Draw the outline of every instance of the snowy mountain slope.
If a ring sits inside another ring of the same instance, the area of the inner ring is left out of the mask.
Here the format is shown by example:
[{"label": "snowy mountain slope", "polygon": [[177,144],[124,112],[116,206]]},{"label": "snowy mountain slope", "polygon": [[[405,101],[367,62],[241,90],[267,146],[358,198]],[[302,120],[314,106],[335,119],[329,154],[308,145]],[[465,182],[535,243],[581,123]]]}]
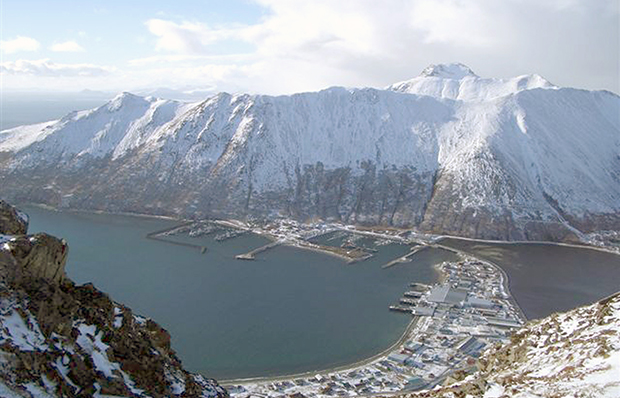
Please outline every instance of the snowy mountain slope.
[{"label": "snowy mountain slope", "polygon": [[590,397],[611,398],[620,397],[620,292],[597,303],[564,313],[554,314],[546,318],[529,323],[512,335],[510,343],[491,348],[478,360],[477,371],[458,382],[431,390],[402,396],[403,398],[438,397],[448,398],[467,397],[497,398],[502,397],[529,398],[556,397]]},{"label": "snowy mountain slope", "polygon": [[50,121],[26,126],[22,126],[2,131],[0,131],[0,151],[18,151],[25,148],[42,139],[48,134],[52,132],[52,129],[47,128],[57,123],[57,121]]},{"label": "snowy mountain slope", "polygon": [[[199,216],[324,218],[356,223],[414,226],[425,231],[488,238],[571,240],[588,231],[620,229],[620,97],[608,92],[557,88],[536,75],[504,80],[479,78],[462,64],[430,66],[420,76],[386,90],[332,88],[318,92],[279,96],[217,94],[199,103],[187,104],[123,94],[101,108],[67,116],[34,134],[31,126],[0,133],[0,178],[6,196],[79,208]],[[19,145],[20,131],[30,137],[31,145]]]},{"label": "snowy mountain slope", "polygon": [[473,71],[463,64],[448,64],[446,65],[431,65],[424,70],[421,75],[410,80],[396,83],[386,88],[389,90],[406,93],[431,96],[437,98],[446,98],[464,101],[486,101],[523,91],[537,88],[558,89],[556,87],[539,75],[525,75],[507,79],[483,78],[476,75]]}]

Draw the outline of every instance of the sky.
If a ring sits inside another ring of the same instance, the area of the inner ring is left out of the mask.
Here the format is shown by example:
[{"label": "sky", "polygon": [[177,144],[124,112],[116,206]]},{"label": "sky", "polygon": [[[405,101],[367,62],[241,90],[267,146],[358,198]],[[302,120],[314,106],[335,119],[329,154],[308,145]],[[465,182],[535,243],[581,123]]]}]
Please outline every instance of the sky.
[{"label": "sky", "polygon": [[463,62],[480,76],[504,78],[535,73],[557,85],[589,89],[606,89],[620,94],[620,0],[206,0],[148,0],[0,0],[0,81],[2,91],[141,91],[160,88],[200,92],[239,92],[279,94],[319,90],[331,86],[360,87],[382,87],[417,76],[429,64]]}]

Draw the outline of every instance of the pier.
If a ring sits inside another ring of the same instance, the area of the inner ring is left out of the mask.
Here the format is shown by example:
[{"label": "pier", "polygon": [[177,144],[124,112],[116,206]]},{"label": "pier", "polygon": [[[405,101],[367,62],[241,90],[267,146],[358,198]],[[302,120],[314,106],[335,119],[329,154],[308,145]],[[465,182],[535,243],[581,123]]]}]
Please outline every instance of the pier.
[{"label": "pier", "polygon": [[171,232],[188,226],[194,224],[193,220],[169,228],[152,232],[146,235],[146,238],[149,239],[168,243],[173,244],[179,246],[187,247],[200,250],[202,254],[206,253],[208,247],[204,246],[186,242],[180,242],[168,239],[161,237]]},{"label": "pier", "polygon": [[235,256],[236,259],[243,260],[255,260],[255,256],[260,253],[270,249],[279,245],[283,243],[282,241],[275,241],[246,253]]},{"label": "pier", "polygon": [[150,239],[154,239],[160,235],[169,233],[178,229],[180,229],[188,226],[194,224],[194,221],[189,221],[181,224],[170,227],[160,230],[155,231],[147,234],[146,237]]},{"label": "pier", "polygon": [[427,247],[430,247],[427,245],[420,245],[422,246],[417,246],[404,256],[395,259],[389,262],[381,267],[383,269],[389,268],[398,264],[410,262],[411,261],[411,257]]}]

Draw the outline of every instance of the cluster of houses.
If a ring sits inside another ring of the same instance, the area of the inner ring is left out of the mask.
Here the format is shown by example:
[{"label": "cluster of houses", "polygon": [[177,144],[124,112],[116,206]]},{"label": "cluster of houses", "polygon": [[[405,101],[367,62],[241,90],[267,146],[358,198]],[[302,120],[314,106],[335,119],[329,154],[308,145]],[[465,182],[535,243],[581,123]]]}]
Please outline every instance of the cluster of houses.
[{"label": "cluster of houses", "polygon": [[339,397],[369,395],[402,391],[413,391],[432,388],[442,383],[457,370],[472,371],[475,367],[476,360],[487,347],[508,341],[512,330],[519,327],[524,321],[517,307],[512,303],[504,285],[504,277],[500,270],[489,264],[472,258],[457,262],[447,262],[440,265],[443,276],[441,283],[431,287],[414,284],[397,306],[390,307],[413,317],[414,324],[409,330],[406,339],[398,348],[366,364],[350,369],[292,378],[288,380],[267,380],[226,387],[233,398],[258,397]]}]

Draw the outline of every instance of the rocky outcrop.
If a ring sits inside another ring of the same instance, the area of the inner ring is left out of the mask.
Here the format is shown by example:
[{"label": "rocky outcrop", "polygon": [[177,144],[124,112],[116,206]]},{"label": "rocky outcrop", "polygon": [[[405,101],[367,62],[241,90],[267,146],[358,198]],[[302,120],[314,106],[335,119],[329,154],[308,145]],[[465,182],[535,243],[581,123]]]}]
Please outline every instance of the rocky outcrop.
[{"label": "rocky outcrop", "polygon": [[40,233],[29,236],[25,235],[17,235],[7,242],[5,249],[11,256],[5,260],[3,277],[13,286],[20,286],[28,279],[43,279],[49,283],[54,284],[58,284],[64,280],[66,276],[65,271],[65,266],[68,254],[68,246],[64,239],[59,239],[44,233]]},{"label": "rocky outcrop", "polygon": [[28,227],[28,217],[17,209],[6,202],[0,199],[0,234],[13,235],[26,234]]},{"label": "rocky outcrop", "polygon": [[[91,284],[77,286],[65,275],[64,268],[68,252],[66,241],[44,234],[29,235],[9,235],[6,242],[0,245],[0,308],[0,395],[4,397],[35,397],[39,396],[70,397],[117,396],[128,397],[227,397],[228,393],[213,380],[187,372],[171,347],[169,333],[153,321],[136,315],[128,308],[115,302]],[[6,213],[18,218],[19,212],[5,204]],[[6,217],[6,225],[15,225],[20,221]]]}]

